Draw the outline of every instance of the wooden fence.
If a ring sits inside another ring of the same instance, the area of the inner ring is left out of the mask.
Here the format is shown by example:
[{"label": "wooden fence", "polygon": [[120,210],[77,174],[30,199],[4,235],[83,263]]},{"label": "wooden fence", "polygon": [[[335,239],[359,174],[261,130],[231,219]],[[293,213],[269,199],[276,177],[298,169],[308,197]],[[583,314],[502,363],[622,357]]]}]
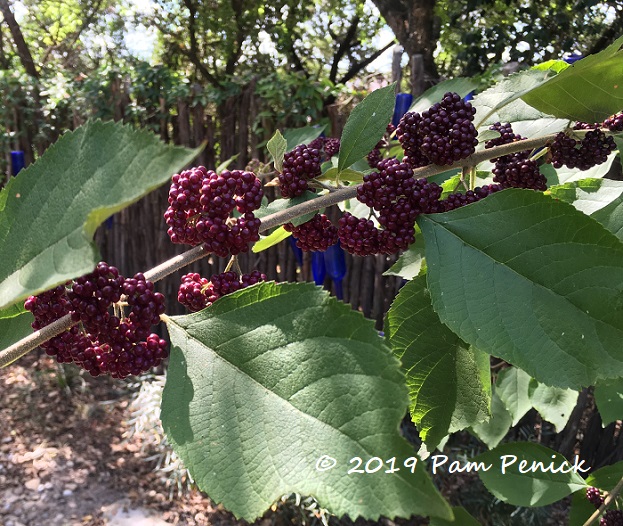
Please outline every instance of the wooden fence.
[{"label": "wooden fence", "polygon": [[[205,142],[206,146],[194,164],[214,168],[219,162],[239,154],[233,165],[242,169],[251,158],[265,159],[259,145],[263,139],[252,133],[252,124],[258,114],[259,103],[251,83],[241,94],[227,100],[217,115],[211,114],[204,106],[181,100],[171,109],[161,99],[159,115],[150,116],[147,123],[165,141],[194,148]],[[167,207],[168,184],[115,215],[97,230],[96,237],[103,259],[117,266],[125,276],[151,268],[189,247],[172,244],[167,235],[163,215]],[[623,438],[620,425],[614,423],[603,428],[590,391],[583,391],[564,432],[536,437],[537,441],[552,447],[570,457],[579,452],[581,458],[594,468],[623,459]],[[345,254],[347,272],[343,281],[344,301],[367,317],[375,320],[377,329],[382,330],[384,316],[401,285],[400,278],[382,276],[395,261],[397,257],[373,256],[362,258]],[[295,255],[287,241],[258,254],[249,253],[239,256],[240,266],[245,273],[258,268],[272,281],[312,281],[310,254],[304,254],[303,265],[299,266]],[[156,288],[167,297],[167,312],[173,314],[183,313],[184,309],[176,300],[181,275],[188,272],[197,272],[206,277],[224,270],[228,260],[212,256],[208,256],[159,282]],[[111,90],[114,120],[125,120],[129,101],[125,88],[120,83]],[[522,429],[543,429],[538,415],[532,410],[513,431],[523,440]],[[339,136],[345,117],[337,107],[329,108],[332,124],[332,136]],[[85,118],[74,114],[70,128],[82,123]],[[328,277],[324,284],[328,290],[332,290],[332,282]],[[274,199],[274,190],[269,188],[266,193]]]}]

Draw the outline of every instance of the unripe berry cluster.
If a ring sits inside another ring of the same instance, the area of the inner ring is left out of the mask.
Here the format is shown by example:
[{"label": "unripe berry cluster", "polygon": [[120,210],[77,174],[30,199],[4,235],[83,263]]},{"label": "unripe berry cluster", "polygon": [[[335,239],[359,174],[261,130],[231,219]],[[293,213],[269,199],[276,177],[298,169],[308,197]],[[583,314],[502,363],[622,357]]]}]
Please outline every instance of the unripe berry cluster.
[{"label": "unripe berry cluster", "polygon": [[465,158],[475,152],[477,132],[473,124],[475,109],[470,103],[465,101],[456,93],[447,92],[442,99],[420,115],[414,112],[409,112],[404,115],[397,128],[396,135],[405,152],[405,161],[410,163],[414,168],[424,166],[431,163],[438,165],[448,165]]},{"label": "unripe berry cluster", "polygon": [[[165,213],[165,220],[169,227],[168,232],[172,242],[195,246],[203,243],[206,249],[221,257],[248,251],[249,243],[259,240],[260,219],[255,218],[253,211],[260,207],[263,194],[261,183],[254,173],[238,170],[224,171],[220,174],[200,166],[174,175],[169,193],[169,207]],[[235,207],[242,216],[236,218],[229,217]]]},{"label": "unripe berry cluster", "polygon": [[304,193],[308,187],[308,180],[318,177],[321,173],[321,159],[319,150],[305,145],[299,145],[291,151],[286,153],[284,157],[282,173],[278,176],[280,192],[284,198],[289,198],[298,196]]},{"label": "unripe berry cluster", "polygon": [[[61,286],[37,296],[30,296],[25,303],[25,308],[33,313],[36,318],[32,328],[39,329],[67,314],[71,314],[72,320],[80,323],[62,334],[45,342],[42,346],[48,355],[55,356],[59,363],[75,363],[93,375],[108,374],[117,378],[140,374],[159,364],[163,358],[167,356],[166,341],[149,332],[151,327],[159,322],[159,317],[164,311],[164,295],[154,292],[154,286],[141,274],[136,274],[133,278],[127,279],[120,275],[116,268],[101,261],[92,273],[79,278],[67,287]],[[128,316],[120,318],[109,312],[110,308],[122,298],[123,293],[130,310]]]},{"label": "unripe berry cluster", "polygon": [[199,311],[213,304],[216,300],[225,295],[258,283],[267,279],[266,275],[254,269],[253,272],[239,276],[237,272],[231,271],[213,275],[209,280],[200,276],[198,273],[190,273],[183,276],[178,292],[178,301],[188,309],[193,312]]},{"label": "unripe berry cluster", "polygon": [[331,222],[325,214],[316,214],[308,221],[296,227],[291,223],[287,223],[283,225],[285,230],[292,233],[293,237],[296,238],[296,246],[305,251],[326,251],[328,247],[337,243],[338,239],[337,229]]}]

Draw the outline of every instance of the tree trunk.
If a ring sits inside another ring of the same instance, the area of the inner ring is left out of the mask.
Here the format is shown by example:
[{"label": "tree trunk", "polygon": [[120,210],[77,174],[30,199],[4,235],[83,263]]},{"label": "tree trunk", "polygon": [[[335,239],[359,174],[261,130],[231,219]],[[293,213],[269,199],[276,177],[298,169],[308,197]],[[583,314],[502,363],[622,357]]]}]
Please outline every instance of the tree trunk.
[{"label": "tree trunk", "polygon": [[29,75],[37,79],[39,78],[39,74],[35,66],[32,56],[23,36],[20,28],[9,6],[8,0],[0,0],[0,10],[10,31],[23,67]]},{"label": "tree trunk", "polygon": [[436,66],[434,62],[433,53],[437,43],[437,38],[435,34],[434,11],[436,0],[373,0],[373,1],[412,61],[416,55],[422,55],[425,79],[427,86],[434,83],[438,77]]}]

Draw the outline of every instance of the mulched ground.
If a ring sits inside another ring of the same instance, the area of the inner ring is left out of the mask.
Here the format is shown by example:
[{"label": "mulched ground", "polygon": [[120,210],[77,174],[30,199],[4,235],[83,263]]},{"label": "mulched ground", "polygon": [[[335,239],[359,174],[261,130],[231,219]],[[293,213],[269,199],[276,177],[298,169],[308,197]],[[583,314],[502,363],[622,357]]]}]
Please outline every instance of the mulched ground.
[{"label": "mulched ground", "polygon": [[147,462],[138,437],[124,442],[124,421],[131,393],[125,388],[127,384],[109,379],[78,375],[74,367],[62,368],[46,356],[33,352],[0,372],[0,518],[2,526],[99,526],[110,524],[104,515],[112,515],[122,506],[145,509],[168,523],[192,526],[242,524],[229,514],[215,507],[207,498],[196,491],[169,501],[169,491],[158,474],[153,472],[153,463]]},{"label": "mulched ground", "polygon": [[[36,350],[0,372],[0,526],[157,526],[165,524],[192,526],[246,526],[196,490],[172,497],[163,475],[153,470],[155,464],[146,460],[152,452],[146,450],[139,434],[124,440],[132,392],[127,382],[80,374],[74,366],[61,367],[43,353]],[[485,524],[491,520],[498,526],[505,524],[561,525],[566,523],[566,502],[549,509],[539,517],[516,517],[508,523],[505,518],[516,514],[511,506],[504,514],[504,521],[499,518],[499,504],[490,507],[494,499],[484,490],[477,476],[464,475],[437,479],[443,493],[457,504],[472,503],[469,510]],[[322,524],[308,512],[296,506],[286,504],[257,521],[256,526],[315,525]],[[427,523],[419,519],[393,521],[381,519],[380,526],[420,526]],[[330,526],[372,526],[373,522],[331,518]],[[122,521],[119,517],[123,510],[140,511],[139,516],[152,515],[154,520],[133,518]]]}]

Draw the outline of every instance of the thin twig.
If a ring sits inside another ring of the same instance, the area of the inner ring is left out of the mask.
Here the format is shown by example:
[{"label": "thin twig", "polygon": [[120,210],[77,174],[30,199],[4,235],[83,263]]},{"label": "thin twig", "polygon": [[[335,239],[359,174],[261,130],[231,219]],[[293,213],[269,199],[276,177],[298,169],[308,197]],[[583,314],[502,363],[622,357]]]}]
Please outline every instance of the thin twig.
[{"label": "thin twig", "polygon": [[613,489],[607,496],[602,504],[589,518],[582,526],[589,526],[602,515],[611,502],[616,499],[623,488],[623,478],[621,478],[617,484]]},{"label": "thin twig", "polygon": [[[474,166],[483,161],[521,151],[542,147],[554,139],[556,134],[551,134],[542,137],[515,142],[480,151],[467,158],[448,166],[431,165],[420,168],[414,170],[414,179],[428,177],[448,170],[465,166]],[[291,221],[296,218],[339,203],[345,200],[355,198],[357,193],[357,184],[346,188],[341,188],[322,196],[264,217],[261,221],[260,233]],[[0,368],[5,367],[53,337],[58,335],[65,331],[75,324],[71,319],[71,315],[67,315],[24,338],[0,352]],[[207,256],[209,252],[205,251],[201,245],[172,258],[149,270],[144,272],[145,278],[153,282],[158,281],[195,261]]]}]

